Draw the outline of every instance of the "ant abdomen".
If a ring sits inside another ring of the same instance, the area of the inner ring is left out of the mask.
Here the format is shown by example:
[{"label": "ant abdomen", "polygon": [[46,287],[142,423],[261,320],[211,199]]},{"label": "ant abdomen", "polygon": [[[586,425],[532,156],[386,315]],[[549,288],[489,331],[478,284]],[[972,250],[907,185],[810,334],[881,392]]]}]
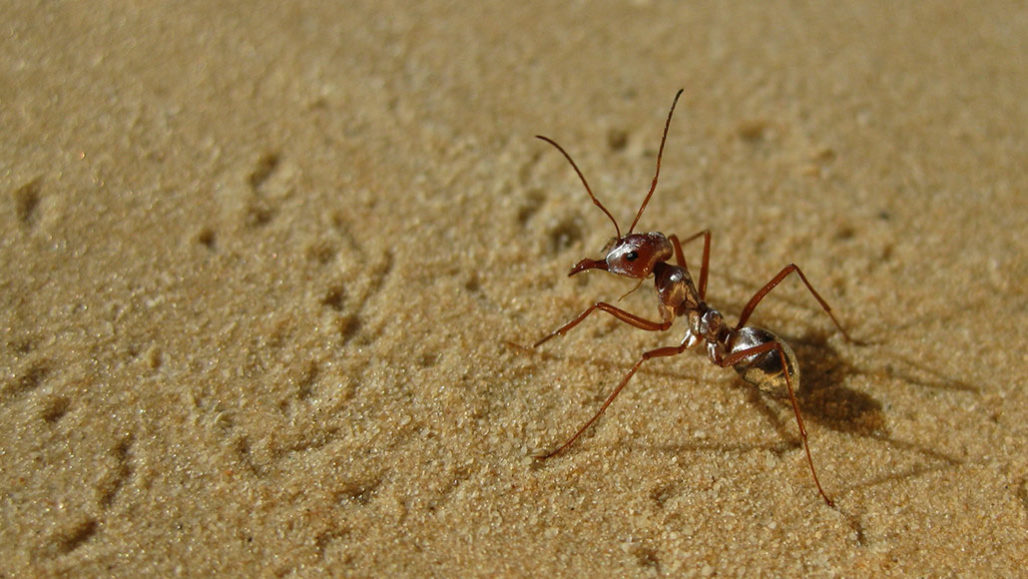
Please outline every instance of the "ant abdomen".
[{"label": "ant abdomen", "polygon": [[782,356],[779,351],[783,353],[792,387],[797,391],[800,386],[800,369],[793,349],[784,341],[771,332],[762,328],[749,326],[738,329],[729,354],[737,353],[771,343],[777,343],[776,347],[743,359],[732,366],[743,380],[776,397],[788,397],[788,386],[782,364]]}]

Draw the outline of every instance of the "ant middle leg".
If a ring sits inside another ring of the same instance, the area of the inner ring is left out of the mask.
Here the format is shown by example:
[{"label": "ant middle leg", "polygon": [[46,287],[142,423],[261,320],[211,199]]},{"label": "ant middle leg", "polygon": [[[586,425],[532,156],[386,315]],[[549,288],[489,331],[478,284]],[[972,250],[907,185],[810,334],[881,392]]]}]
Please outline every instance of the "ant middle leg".
[{"label": "ant middle leg", "polygon": [[679,346],[664,347],[644,352],[641,357],[633,366],[618,385],[607,398],[599,409],[579,430],[557,449],[546,454],[537,457],[544,460],[561,453],[571,446],[605,411],[622,390],[644,362],[652,358],[679,355],[688,348],[684,344]]},{"label": "ant middle leg", "polygon": [[609,313],[619,320],[640,329],[648,331],[666,331],[672,324],[672,320],[667,320],[660,322],[651,321],[616,307],[605,302],[597,302],[575,318],[536,342],[532,347],[537,347],[558,335],[562,336],[580,323],[593,312],[599,310]]},{"label": "ant middle leg", "polygon": [[744,327],[756,307],[768,293],[781,283],[788,275],[795,272],[800,278],[806,287],[818,302],[824,311],[831,319],[836,327],[850,343],[860,343],[852,338],[834,315],[829,305],[813,287],[799,267],[793,263],[784,268],[773,278],[768,282],[752,297],[743,310],[735,327],[736,331]]},{"label": "ant middle leg", "polygon": [[834,502],[826,493],[822,487],[814,464],[809,446],[807,433],[792,382],[790,368],[785,350],[781,343],[777,340],[760,344],[754,347],[735,352],[714,362],[721,367],[734,367],[749,358],[754,358],[768,352],[774,351],[779,360],[787,388],[788,395],[795,415],[801,439],[814,482],[820,494],[828,505],[834,507]]}]

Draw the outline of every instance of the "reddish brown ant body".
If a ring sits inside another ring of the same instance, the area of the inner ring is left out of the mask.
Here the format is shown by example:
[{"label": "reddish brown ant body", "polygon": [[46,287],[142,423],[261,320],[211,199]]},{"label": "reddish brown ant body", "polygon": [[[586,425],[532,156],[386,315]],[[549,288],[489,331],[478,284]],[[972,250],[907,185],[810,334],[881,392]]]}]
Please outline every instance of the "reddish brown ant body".
[{"label": "reddish brown ant body", "polygon": [[[623,236],[616,220],[593,193],[584,176],[568,153],[556,142],[544,136],[536,136],[559,150],[577,173],[593,203],[603,211],[615,226],[616,236],[605,249],[607,255],[602,260],[583,259],[570,270],[569,276],[591,269],[598,269],[641,281],[652,275],[659,302],[660,321],[651,321],[604,302],[597,302],[573,319],[534,344],[538,347],[555,336],[564,335],[595,311],[603,311],[632,326],[647,331],[667,331],[677,317],[685,317],[689,327],[680,345],[660,348],[644,352],[594,415],[569,439],[555,450],[538,457],[545,459],[561,453],[573,444],[604,412],[644,362],[652,358],[678,355],[698,344],[705,344],[708,358],[716,366],[734,368],[744,380],[762,389],[780,388],[783,382],[794,411],[807,460],[817,489],[828,505],[834,505],[820,484],[808,444],[806,431],[795,392],[800,382],[799,366],[792,348],[772,332],[746,324],[757,305],[791,273],[796,273],[845,338],[853,341],[832,313],[828,304],[814,289],[800,269],[794,264],[785,267],[749,300],[734,327],[726,325],[721,313],[705,303],[711,238],[710,230],[704,230],[684,240],[684,244],[703,237],[704,243],[698,287],[692,280],[682,250],[682,242],[674,235],[666,236],[658,232],[632,233],[657,186],[662,155],[674,109],[683,91],[679,90],[676,94],[667,118],[656,162],[656,172],[649,191],[638,210],[627,233]],[[676,265],[668,264],[674,256]]]}]

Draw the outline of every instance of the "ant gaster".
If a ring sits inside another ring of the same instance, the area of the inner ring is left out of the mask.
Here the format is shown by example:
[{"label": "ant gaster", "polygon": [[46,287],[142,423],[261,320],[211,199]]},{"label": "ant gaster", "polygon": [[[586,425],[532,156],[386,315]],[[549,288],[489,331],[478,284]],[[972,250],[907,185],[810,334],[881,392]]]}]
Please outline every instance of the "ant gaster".
[{"label": "ant gaster", "polygon": [[[809,448],[806,431],[795,392],[800,382],[799,366],[792,348],[772,332],[746,324],[757,305],[790,274],[796,273],[845,338],[853,341],[832,313],[831,309],[795,264],[788,265],[758,291],[744,307],[734,327],[727,325],[721,313],[705,302],[711,239],[710,230],[704,230],[681,241],[674,235],[666,236],[660,232],[632,233],[657,186],[663,150],[674,110],[683,90],[676,93],[667,118],[656,162],[656,171],[649,191],[638,210],[627,233],[623,235],[617,222],[605,206],[596,198],[581,171],[567,152],[551,138],[536,136],[561,152],[577,173],[593,203],[603,211],[615,226],[616,236],[607,246],[605,259],[583,259],[570,269],[569,276],[593,269],[604,270],[620,276],[641,280],[653,275],[659,304],[660,321],[651,321],[604,302],[597,302],[573,319],[534,344],[538,347],[556,336],[565,334],[594,312],[603,311],[632,326],[647,331],[667,331],[677,317],[686,317],[688,328],[680,345],[659,348],[644,352],[594,415],[569,439],[557,449],[537,457],[544,459],[560,454],[573,444],[603,413],[622,390],[643,363],[650,359],[677,355],[701,343],[705,345],[708,359],[718,367],[732,367],[746,381],[762,389],[786,388],[794,411],[807,460],[817,489],[829,507],[835,505],[822,488]],[[704,242],[698,287],[691,278],[682,249],[682,244],[701,238]],[[667,262],[674,257],[676,266]]]}]

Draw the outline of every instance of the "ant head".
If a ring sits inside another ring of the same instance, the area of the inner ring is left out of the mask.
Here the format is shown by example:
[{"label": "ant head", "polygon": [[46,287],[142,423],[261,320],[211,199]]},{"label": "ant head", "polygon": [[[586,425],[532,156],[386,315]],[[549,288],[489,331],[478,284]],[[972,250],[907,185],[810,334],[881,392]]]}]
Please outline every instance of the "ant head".
[{"label": "ant head", "polygon": [[675,96],[667,118],[657,156],[656,169],[650,188],[636,214],[626,235],[622,236],[619,225],[607,208],[596,198],[583,174],[569,154],[557,143],[548,137],[536,135],[559,150],[571,165],[579,177],[593,203],[605,213],[615,227],[616,236],[605,248],[607,254],[604,260],[584,259],[574,266],[568,275],[572,275],[588,269],[600,269],[624,276],[641,279],[649,275],[657,262],[669,260],[673,254],[672,248],[665,236],[659,233],[634,234],[634,229],[654,192],[658,181],[662,156],[670,124],[676,104],[683,91],[680,89]]},{"label": "ant head", "polygon": [[663,234],[656,232],[631,234],[616,239],[607,244],[605,260],[583,259],[571,269],[569,276],[590,269],[599,269],[630,278],[642,279],[651,274],[656,263],[669,260],[673,254],[672,246]]}]

